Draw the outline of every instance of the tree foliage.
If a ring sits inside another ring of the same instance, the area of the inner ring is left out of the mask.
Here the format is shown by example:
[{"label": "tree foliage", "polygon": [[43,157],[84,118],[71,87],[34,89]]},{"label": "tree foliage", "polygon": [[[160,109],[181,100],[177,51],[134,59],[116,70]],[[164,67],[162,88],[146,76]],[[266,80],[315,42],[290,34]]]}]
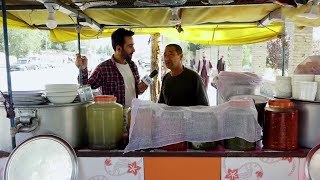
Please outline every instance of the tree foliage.
[{"label": "tree foliage", "polygon": [[[17,57],[22,57],[27,55],[30,53],[35,53],[40,52],[42,40],[44,35],[37,30],[14,30],[10,29],[9,28],[8,33],[9,51],[10,55],[13,55]],[[1,27],[0,32],[0,42],[3,46],[0,46],[0,51],[4,53],[4,41],[3,30]]]},{"label": "tree foliage", "polygon": [[106,54],[111,56],[113,53],[113,48],[109,45],[104,45],[106,46],[101,46],[98,48],[96,53],[99,54]]},{"label": "tree foliage", "polygon": [[[41,51],[49,49],[59,50],[74,51],[76,50],[76,46],[74,42],[59,43],[51,42],[49,39],[49,32],[47,31],[34,30],[14,29],[8,29],[8,33],[9,51],[10,55],[12,55],[18,57],[18,58],[27,56],[30,54],[40,53]],[[0,32],[0,42],[3,46],[0,46],[0,52],[4,52],[4,41],[3,30],[1,27]]]},{"label": "tree foliage", "polygon": [[195,54],[197,50],[204,49],[207,47],[211,47],[207,45],[198,44],[190,43],[188,43],[188,50],[194,53]]},{"label": "tree foliage", "polygon": [[[267,58],[266,65],[274,69],[281,69],[282,67],[282,44],[281,39],[278,38],[278,39],[270,41],[267,44],[268,53]],[[289,49],[288,43],[289,45],[289,39],[286,39],[285,48],[284,46],[285,52],[285,69],[288,69],[289,55]]]}]

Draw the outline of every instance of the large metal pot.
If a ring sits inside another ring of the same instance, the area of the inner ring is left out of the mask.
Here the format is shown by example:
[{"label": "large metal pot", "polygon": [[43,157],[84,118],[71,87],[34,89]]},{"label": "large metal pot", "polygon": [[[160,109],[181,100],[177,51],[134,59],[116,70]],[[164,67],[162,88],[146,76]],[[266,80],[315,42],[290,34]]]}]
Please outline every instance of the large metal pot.
[{"label": "large metal pot", "polygon": [[310,148],[314,147],[318,144],[320,144],[320,135],[319,131],[320,127],[320,117],[319,119],[320,111],[320,103],[316,102],[296,101],[294,101],[295,105],[295,106],[298,110],[298,114],[299,118],[298,117],[299,125],[298,123],[299,133],[299,146]]},{"label": "large metal pot", "polygon": [[[36,135],[51,134],[57,135],[65,140],[73,147],[81,147],[86,141],[86,103],[73,103],[72,104],[44,105],[15,106],[15,113],[16,115],[15,122],[18,132],[16,136],[17,145],[21,144],[25,140]],[[11,151],[10,120],[6,116],[6,112],[4,106],[0,106],[0,150],[7,151]]]}]

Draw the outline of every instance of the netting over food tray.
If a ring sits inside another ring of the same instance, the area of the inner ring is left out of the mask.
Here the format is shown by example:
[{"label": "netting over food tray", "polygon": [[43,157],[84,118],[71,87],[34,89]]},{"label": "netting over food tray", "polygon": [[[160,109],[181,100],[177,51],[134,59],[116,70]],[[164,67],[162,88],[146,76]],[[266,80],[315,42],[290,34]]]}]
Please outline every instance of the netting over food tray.
[{"label": "netting over food tray", "polygon": [[257,121],[257,112],[252,100],[232,100],[226,103],[214,107],[205,106],[179,107],[165,105],[142,100],[134,99],[132,103],[132,117],[130,129],[130,141],[124,152],[144,149],[160,147],[185,141],[194,142],[209,142],[237,137],[242,138],[250,142],[258,141],[261,137],[262,130]]}]

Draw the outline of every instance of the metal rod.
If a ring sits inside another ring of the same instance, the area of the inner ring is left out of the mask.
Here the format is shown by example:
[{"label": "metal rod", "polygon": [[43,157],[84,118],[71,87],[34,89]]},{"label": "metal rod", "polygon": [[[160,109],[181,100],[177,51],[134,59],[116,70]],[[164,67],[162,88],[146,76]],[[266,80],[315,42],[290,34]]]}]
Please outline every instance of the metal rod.
[{"label": "metal rod", "polygon": [[[101,27],[105,28],[103,29],[113,28],[115,29],[123,27],[126,28],[142,28],[146,29],[159,28],[171,28],[175,26],[171,25],[155,26],[144,27],[143,25],[113,25],[101,24]],[[253,21],[255,22],[227,22],[211,23],[207,23],[199,25],[186,25],[183,27],[200,27],[214,25],[221,25],[226,26],[231,25],[229,26],[236,25],[257,25],[258,21]],[[65,24],[63,25],[58,25],[57,28],[60,29],[70,29],[74,30],[74,24]],[[38,29],[42,30],[48,30],[48,27],[44,24],[40,24],[42,25],[32,25]],[[87,27],[84,26],[81,28],[85,29],[89,29],[91,28]]]},{"label": "metal rod", "polygon": [[[219,100],[218,90],[215,86],[216,94],[216,104],[214,105],[218,105],[219,103],[218,98]],[[217,50],[217,64],[219,59],[220,53],[220,46],[216,46],[218,47]],[[217,76],[215,78],[219,75],[217,73]],[[218,73],[218,68],[217,71]]]},{"label": "metal rod", "polygon": [[282,70],[282,76],[285,76],[285,57],[286,59],[285,54],[285,44],[286,46],[285,42],[286,44],[285,40],[285,36],[283,36],[285,35],[281,36],[281,40],[282,44],[281,42],[282,52],[282,68],[281,66]]},{"label": "metal rod", "polygon": [[[6,0],[2,0],[2,9],[3,29],[4,43],[5,51],[6,65],[7,75],[7,79],[9,102],[9,110],[10,126],[11,128],[15,128],[14,117],[15,116],[14,113],[13,103],[12,92],[11,75],[10,68],[9,53],[8,36],[7,22],[6,9]],[[16,143],[15,134],[12,134],[11,136],[12,148],[13,150],[16,146]]]},{"label": "metal rod", "polygon": [[[78,15],[77,20],[77,39],[78,49],[78,53],[81,57],[81,51],[80,36],[80,22],[79,24],[80,19]],[[82,85],[83,85],[82,72],[82,66],[79,66],[79,84]]]},{"label": "metal rod", "polygon": [[[135,6],[132,1],[131,3],[124,2],[120,3],[119,1],[117,5],[109,6],[104,5],[98,6],[90,7],[87,9],[93,10],[100,9],[98,10],[119,9],[159,9],[175,7],[188,8],[200,8],[221,7],[228,7],[255,6],[259,5],[260,6],[266,5],[267,6],[273,5],[272,1],[268,2],[264,2],[260,3],[261,2],[246,3],[248,4],[241,3],[221,4],[205,4],[201,2],[203,1],[197,1],[195,2],[188,2],[183,5],[172,6],[168,5],[150,6]],[[37,10],[46,10],[46,8],[42,5],[11,5],[7,7],[7,10],[14,11],[18,11]],[[72,7],[75,9],[79,11],[80,11],[80,7]],[[57,2],[55,1],[47,1],[50,2]]]}]

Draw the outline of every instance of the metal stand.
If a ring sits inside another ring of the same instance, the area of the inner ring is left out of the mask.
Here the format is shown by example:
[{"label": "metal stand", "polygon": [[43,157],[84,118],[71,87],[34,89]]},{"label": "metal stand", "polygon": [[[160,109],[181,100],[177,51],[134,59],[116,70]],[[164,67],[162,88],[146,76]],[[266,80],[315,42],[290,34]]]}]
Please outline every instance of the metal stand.
[{"label": "metal stand", "polygon": [[[8,36],[7,23],[6,4],[6,0],[2,0],[2,11],[3,23],[4,41],[5,52],[6,64],[7,76],[8,94],[8,98],[9,108],[8,118],[10,118],[10,122],[11,130],[15,129],[15,124],[14,120],[15,116],[13,104],[12,92],[11,75],[10,68],[9,53]],[[16,144],[15,133],[11,133],[12,148],[13,150],[16,146]]]}]

